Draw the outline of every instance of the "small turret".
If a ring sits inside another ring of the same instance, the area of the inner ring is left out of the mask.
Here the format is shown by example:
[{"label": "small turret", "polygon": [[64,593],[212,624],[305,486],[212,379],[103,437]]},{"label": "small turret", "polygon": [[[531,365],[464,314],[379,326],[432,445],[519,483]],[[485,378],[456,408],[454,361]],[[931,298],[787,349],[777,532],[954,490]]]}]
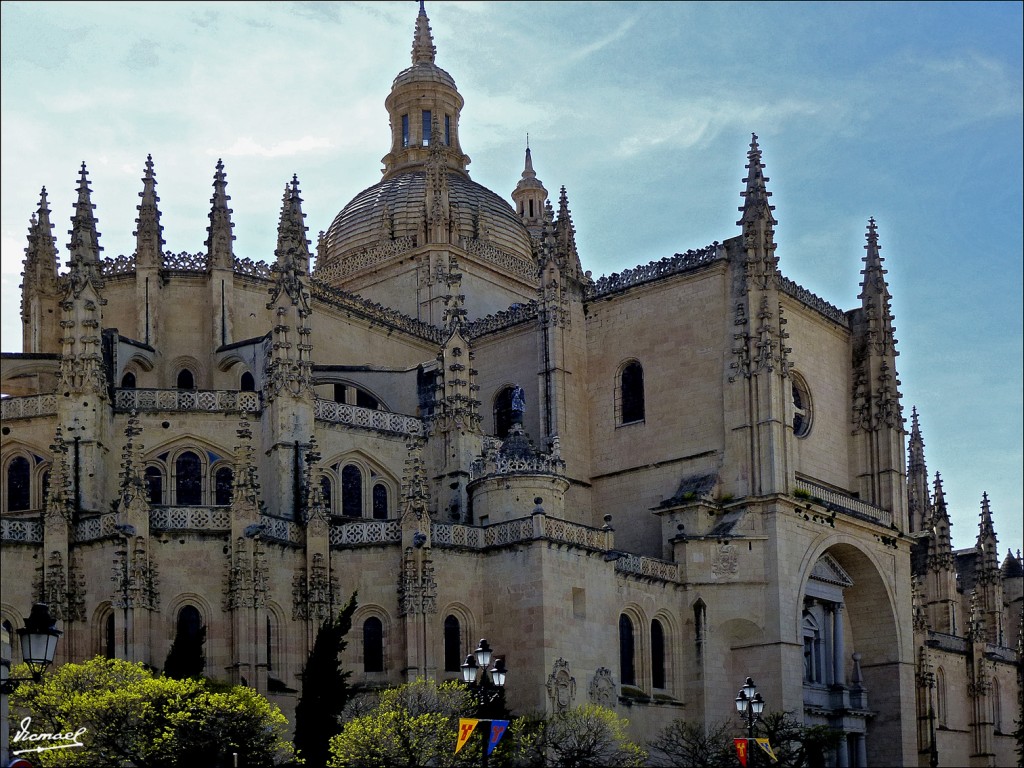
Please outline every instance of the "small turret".
[{"label": "small turret", "polygon": [[928,477],[924,453],[924,443],[921,433],[918,414],[915,406],[912,411],[912,425],[908,451],[909,455],[908,470],[908,514],[911,531],[927,531],[932,512],[928,489]]},{"label": "small turret", "polygon": [[211,198],[210,225],[207,229],[208,233],[206,244],[209,264],[212,269],[233,270],[234,257],[232,244],[235,238],[232,231],[234,225],[231,221],[232,210],[228,206],[228,202],[231,198],[226,192],[226,178],[223,162],[218,159],[213,182],[214,192]]},{"label": "small turret", "polygon": [[31,217],[28,233],[28,244],[25,250],[21,308],[23,328],[23,352],[33,353],[58,351],[56,341],[59,337],[59,319],[58,254],[50,220],[46,189],[42,187],[37,213]]},{"label": "small turret", "polygon": [[538,238],[543,228],[545,204],[548,196],[548,192],[534,171],[531,151],[527,143],[524,171],[512,194],[512,198],[518,213],[533,237]]},{"label": "small turret", "polygon": [[987,493],[983,493],[978,535],[975,547],[978,556],[975,562],[975,582],[979,604],[979,617],[984,625],[984,636],[988,643],[1003,645],[1003,590],[1002,577],[998,555],[998,544],[995,532]]}]

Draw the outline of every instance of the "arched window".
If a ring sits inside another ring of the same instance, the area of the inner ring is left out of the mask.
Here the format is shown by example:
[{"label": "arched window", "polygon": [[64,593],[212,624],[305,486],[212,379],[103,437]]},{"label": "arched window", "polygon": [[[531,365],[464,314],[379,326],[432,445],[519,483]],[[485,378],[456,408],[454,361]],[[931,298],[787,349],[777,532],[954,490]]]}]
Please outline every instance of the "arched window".
[{"label": "arched window", "polygon": [[195,389],[195,385],[193,373],[188,369],[182,369],[178,372],[176,385],[178,389],[189,390]]},{"label": "arched window", "polygon": [[357,466],[350,464],[344,467],[342,471],[341,490],[342,514],[347,517],[362,517],[362,473]]},{"label": "arched window", "polygon": [[655,619],[651,623],[651,645],[652,679],[652,687],[658,689],[666,689],[666,665],[665,638],[663,626],[659,620]]},{"label": "arched window", "polygon": [[31,505],[31,467],[28,459],[23,456],[17,456],[8,464],[7,473],[7,511],[11,512],[29,510]]},{"label": "arched window", "polygon": [[432,121],[431,111],[427,110],[422,110],[422,146],[429,146],[431,141]]},{"label": "arched window", "polygon": [[323,476],[320,479],[321,491],[324,507],[329,514],[333,506],[332,493],[332,483],[329,477]]},{"label": "arched window", "polygon": [[111,659],[115,658],[115,617],[113,611],[107,614],[104,622],[103,643],[103,651],[105,658]]},{"label": "arched window", "polygon": [[193,452],[187,451],[179,456],[175,463],[175,504],[179,506],[202,505],[202,466],[199,456]]},{"label": "arched window", "polygon": [[627,615],[621,614],[619,619],[620,673],[621,684],[635,686],[636,682],[635,665],[635,647],[634,630],[632,622]]},{"label": "arched window", "polygon": [[376,617],[370,617],[363,624],[364,672],[384,672],[383,632],[382,621]]},{"label": "arched window", "polygon": [[387,487],[380,483],[373,485],[372,496],[372,515],[374,519],[387,519],[389,510],[388,507],[388,498]]},{"label": "arched window", "polygon": [[1002,712],[1001,691],[998,678],[993,676],[991,681],[992,720],[995,732],[999,733],[1003,733],[1002,722]]},{"label": "arched window", "polygon": [[804,437],[808,435],[811,429],[813,413],[810,394],[806,384],[800,376],[792,372],[790,374],[791,386],[791,394],[794,413],[792,425],[794,436],[799,437]]},{"label": "arched window", "polygon": [[159,468],[152,466],[148,466],[145,471],[145,480],[147,489],[148,501],[152,504],[158,505],[163,504],[163,474]]},{"label": "arched window", "polygon": [[620,423],[626,424],[645,420],[645,403],[643,367],[639,363],[634,361],[626,365],[622,370],[620,377]]},{"label": "arched window", "polygon": [[268,671],[273,669],[274,649],[274,624],[269,613],[266,617],[266,663]]},{"label": "arched window", "polygon": [[944,671],[941,667],[936,670],[936,713],[939,726],[944,727],[948,727],[947,720],[946,687]]},{"label": "arched window", "polygon": [[233,471],[231,467],[223,466],[216,470],[215,474],[214,495],[214,505],[227,506],[232,503],[233,489]]},{"label": "arched window", "polygon": [[185,605],[179,611],[177,621],[177,634],[193,641],[198,640],[202,632],[202,619],[199,611],[194,605]]},{"label": "arched window", "polygon": [[253,375],[247,371],[242,374],[240,381],[240,391],[255,391],[255,381]]},{"label": "arched window", "polygon": [[811,684],[820,684],[825,682],[824,675],[822,653],[822,636],[820,626],[818,621],[811,611],[805,610],[803,614],[802,631],[804,650],[804,683]]},{"label": "arched window", "polygon": [[515,388],[511,386],[507,386],[498,392],[495,398],[493,408],[495,436],[502,439],[508,436],[513,423],[513,415],[512,402]]},{"label": "arched window", "polygon": [[356,388],[356,405],[359,407],[371,409],[375,410],[379,409],[380,405],[379,401],[374,396],[363,390]]},{"label": "arched window", "polygon": [[461,629],[458,619],[453,615],[449,615],[445,618],[443,631],[444,639],[444,670],[448,672],[460,672],[462,660]]},{"label": "arched window", "polygon": [[132,389],[136,388],[136,377],[134,373],[130,371],[124,373],[121,382],[121,388],[128,389]]},{"label": "arched window", "polygon": [[201,613],[194,605],[186,604],[178,612],[176,623],[176,633],[164,666],[164,674],[173,679],[183,679],[201,676],[205,665],[203,646],[206,638],[206,629],[203,625]]}]

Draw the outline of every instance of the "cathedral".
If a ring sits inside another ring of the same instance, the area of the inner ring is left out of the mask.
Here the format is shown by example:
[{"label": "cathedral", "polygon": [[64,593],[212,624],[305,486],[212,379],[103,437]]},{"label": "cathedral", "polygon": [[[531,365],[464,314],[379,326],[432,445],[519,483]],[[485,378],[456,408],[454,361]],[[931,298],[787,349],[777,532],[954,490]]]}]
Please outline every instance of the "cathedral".
[{"label": "cathedral", "polygon": [[981,498],[976,546],[954,550],[941,476],[928,474],[918,413],[904,414],[882,234],[868,218],[863,243],[840,246],[862,262],[859,306],[841,310],[782,275],[776,250],[774,207],[757,136],[736,162],[740,218],[721,240],[596,279],[578,251],[567,191],[548,193],[527,148],[521,178],[508,199],[471,180],[458,126],[465,99],[439,64],[427,15],[420,4],[408,68],[398,73],[384,102],[389,120],[382,175],[327,222],[311,246],[297,177],[285,183],[274,252],[253,259],[235,254],[227,168],[214,168],[206,240],[196,251],[171,251],[163,239],[155,162],[143,164],[133,254],[103,258],[86,165],[80,167],[66,252],[58,251],[47,190],[30,216],[22,289],[23,352],[2,355],[2,619],[17,628],[35,601],[47,602],[62,631],[58,662],[117,656],[162,669],[174,638],[205,632],[205,674],[255,688],[291,715],[302,686],[300,674],[320,623],[358,594],[343,665],[362,688],[460,678],[460,664],[484,637],[508,667],[506,704],[516,715],[597,702],[628,718],[635,740],[650,739],[674,719],[739,726],[734,698],[749,675],[772,710],[843,731],[834,766],[1012,765],[1020,697],[1022,558],[999,550],[989,498]]}]

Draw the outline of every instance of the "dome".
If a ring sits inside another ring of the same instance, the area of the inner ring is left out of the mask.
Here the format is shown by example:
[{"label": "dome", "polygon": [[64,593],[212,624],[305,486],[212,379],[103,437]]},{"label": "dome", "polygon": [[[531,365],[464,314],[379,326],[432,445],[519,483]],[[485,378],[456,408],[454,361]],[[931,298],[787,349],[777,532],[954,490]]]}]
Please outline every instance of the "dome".
[{"label": "dome", "polygon": [[[425,218],[427,194],[427,172],[421,170],[396,174],[361,192],[344,207],[329,227],[317,269],[340,269],[341,275],[349,272],[344,263],[347,257],[404,238],[415,238],[413,247],[425,244]],[[475,239],[484,241],[490,246],[531,266],[533,262],[531,239],[523,222],[509,203],[497,194],[459,172],[449,172],[447,176],[448,196],[457,227],[456,246]]]},{"label": "dome", "polygon": [[397,74],[393,82],[392,90],[411,84],[420,84],[427,83],[446,86],[453,91],[457,91],[455,81],[449,73],[432,62],[419,62]]}]

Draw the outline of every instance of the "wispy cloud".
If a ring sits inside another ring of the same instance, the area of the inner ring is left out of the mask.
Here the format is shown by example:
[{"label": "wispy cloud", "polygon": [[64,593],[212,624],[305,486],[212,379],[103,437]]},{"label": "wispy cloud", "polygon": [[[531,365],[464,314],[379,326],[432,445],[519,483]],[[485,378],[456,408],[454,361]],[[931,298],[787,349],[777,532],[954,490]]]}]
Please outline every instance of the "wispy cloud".
[{"label": "wispy cloud", "polygon": [[266,157],[270,158],[295,156],[308,153],[331,148],[333,143],[328,139],[323,137],[304,136],[300,138],[284,140],[270,145],[262,144],[251,137],[238,137],[234,143],[222,152],[215,150],[208,150],[206,154],[236,157]]},{"label": "wispy cloud", "polygon": [[629,31],[637,23],[633,18],[622,21],[617,28],[608,34],[601,38],[584,45],[572,51],[566,56],[566,60],[570,62],[578,62],[624,38]]}]

